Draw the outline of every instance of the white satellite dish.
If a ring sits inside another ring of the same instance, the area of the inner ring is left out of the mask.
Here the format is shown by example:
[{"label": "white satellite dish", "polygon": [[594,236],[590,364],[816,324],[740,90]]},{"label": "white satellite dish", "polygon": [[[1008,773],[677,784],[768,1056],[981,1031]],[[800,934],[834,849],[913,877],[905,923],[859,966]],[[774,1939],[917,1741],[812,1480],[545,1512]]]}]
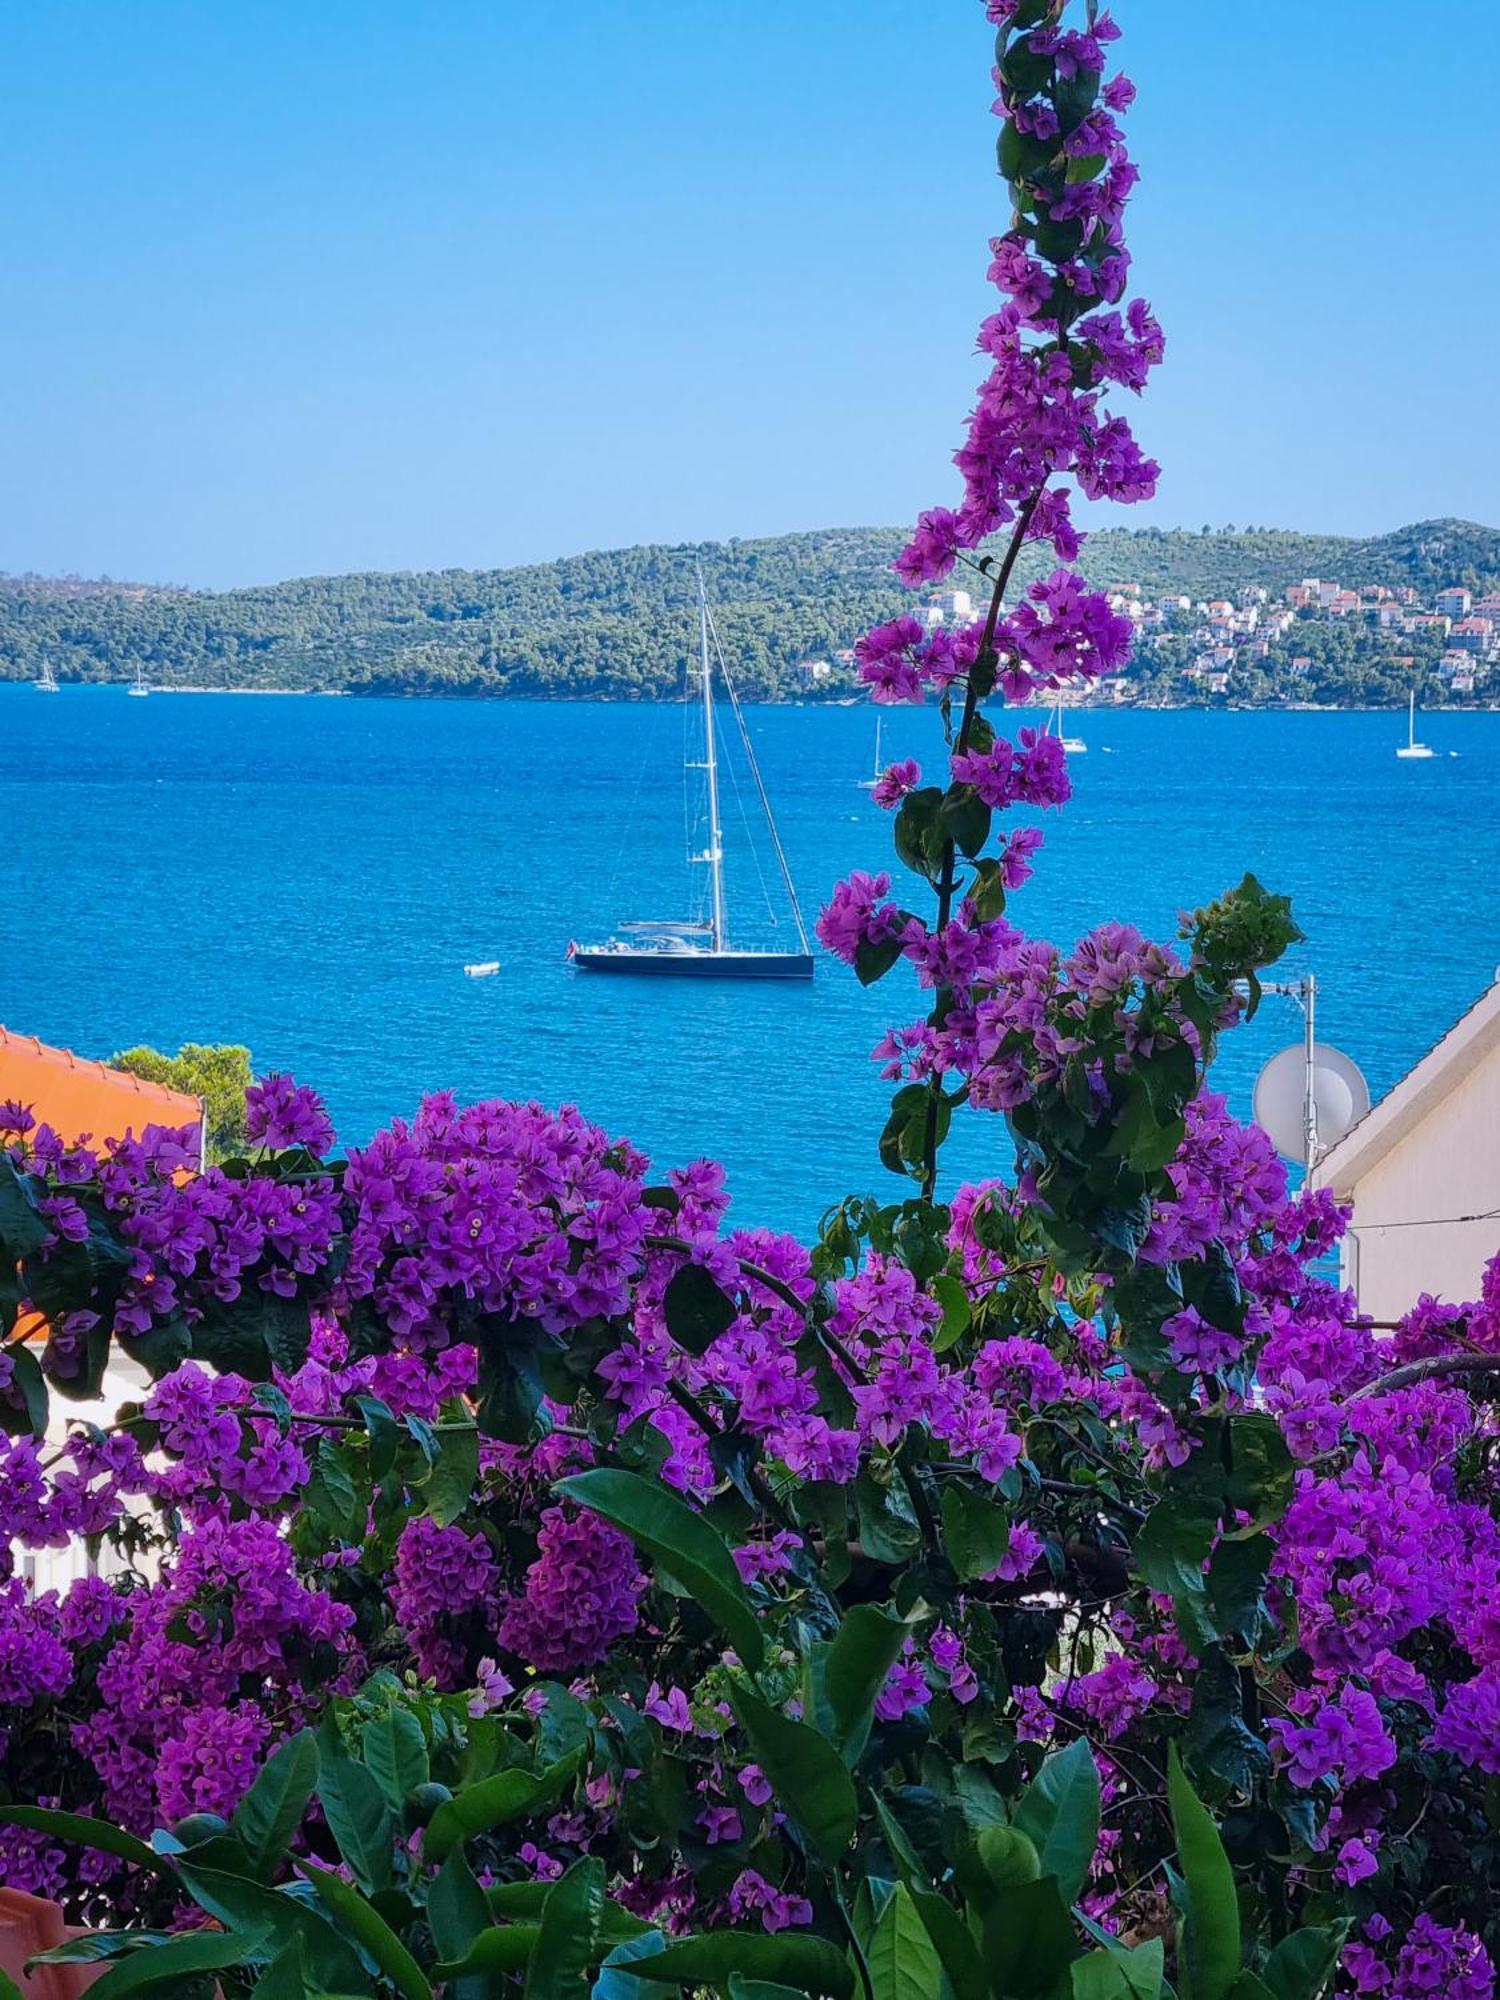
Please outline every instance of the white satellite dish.
[{"label": "white satellite dish", "polygon": [[1370,1090],[1358,1066],[1341,1051],[1329,1044],[1300,1042],[1283,1049],[1262,1068],[1253,1091],[1253,1118],[1285,1158],[1306,1163],[1307,1155],[1306,1105],[1310,1062],[1319,1154],[1341,1141],[1370,1110]]}]

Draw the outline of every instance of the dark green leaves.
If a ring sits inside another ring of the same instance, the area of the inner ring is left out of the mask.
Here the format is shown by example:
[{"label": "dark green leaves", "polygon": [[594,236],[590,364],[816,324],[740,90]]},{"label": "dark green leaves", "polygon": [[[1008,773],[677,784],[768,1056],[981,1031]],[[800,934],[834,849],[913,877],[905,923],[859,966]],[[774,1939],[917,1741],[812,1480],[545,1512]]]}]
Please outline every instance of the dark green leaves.
[{"label": "dark green leaves", "polygon": [[869,1734],[874,1700],[902,1649],[910,1629],[907,1622],[870,1604],[851,1608],[821,1662],[821,1684],[831,1736],[849,1762],[856,1761]]},{"label": "dark green leaves", "polygon": [[405,1708],[394,1707],[365,1723],[362,1738],[364,1759],[392,1810],[399,1813],[410,1793],[427,1783],[430,1775],[428,1755],[422,1728],[415,1715]]},{"label": "dark green leaves", "polygon": [[938,819],[945,795],[937,787],[924,787],[909,793],[902,802],[894,820],[893,837],[897,854],[906,866],[935,885],[940,879],[947,833]]},{"label": "dark green leaves", "polygon": [[587,1972],[599,1957],[599,1935],[605,1904],[603,1862],[589,1856],[574,1863],[549,1892],[543,1908],[540,1929],[528,1965],[524,2000],[588,2000],[591,1984]]},{"label": "dark green leaves", "polygon": [[667,1489],[628,1472],[600,1469],[559,1480],[556,1490],[614,1523],[693,1597],[723,1630],[752,1671],[760,1666],[765,1651],[762,1633],[727,1544],[710,1523]]},{"label": "dark green leaves", "polygon": [[692,1355],[700,1355],[731,1326],[736,1316],[735,1304],[703,1266],[688,1263],[675,1272],[664,1290],[663,1309],[668,1332],[679,1345]]},{"label": "dark green leaves", "polygon": [[277,1747],[232,1815],[231,1830],[242,1844],[256,1873],[265,1878],[273,1873],[302,1822],[318,1778],[319,1760],[316,1742],[311,1731],[303,1730]]},{"label": "dark green leaves", "polygon": [[329,1749],[322,1756],[317,1788],[326,1819],[341,1856],[364,1891],[373,1895],[389,1885],[395,1824],[383,1788],[368,1766]]},{"label": "dark green leaves", "polygon": [[540,1774],[512,1768],[464,1788],[455,1797],[439,1805],[425,1830],[422,1857],[430,1864],[440,1863],[460,1842],[551,1804],[575,1777],[582,1760],[582,1749],[573,1751]]},{"label": "dark green leaves", "polygon": [[836,1866],[848,1848],[859,1815],[855,1786],[836,1748],[811,1725],[789,1719],[743,1688],[731,1695],[735,1711],[750,1740],[756,1759],[775,1795],[776,1802],[801,1831],[811,1849],[829,1866]]},{"label": "dark green leaves", "polygon": [[898,1884],[885,1903],[865,1952],[876,2000],[932,2000],[942,1985],[942,1965],[937,1949],[906,1886]]},{"label": "dark green leaves", "polygon": [[221,1971],[240,1964],[260,1948],[268,1934],[262,1929],[230,1932],[208,1931],[185,1934],[132,1953],[114,1963],[88,1990],[100,2000],[121,2000],[132,1993],[167,1993],[198,1975]]},{"label": "dark green leaves", "polygon": [[403,2000],[432,2000],[432,1987],[414,1957],[369,1901],[356,1889],[336,1875],[303,1861],[300,1867],[328,1908],[381,1970]]},{"label": "dark green leaves", "polygon": [[1318,1928],[1306,1928],[1296,1932],[1275,1947],[1264,1966],[1264,1983],[1277,2000],[1319,2000],[1327,1991],[1351,1926],[1342,1923]]},{"label": "dark green leaves", "polygon": [[977,1491],[958,1483],[949,1483],[942,1491],[943,1544],[959,1578],[966,1581],[994,1574],[1009,1548],[1010,1528],[1006,1512]]},{"label": "dark green leaves", "polygon": [[707,1986],[726,1997],[735,1979],[762,1980],[789,1986],[796,1992],[830,2000],[848,2000],[854,1989],[854,1976],[844,1956],[822,1937],[786,1932],[771,1936],[762,1931],[721,1931],[702,1934],[667,1946],[661,1953],[634,1961],[631,1969],[636,1977],[690,1988]]},{"label": "dark green leaves", "polygon": [[1088,1743],[1081,1738],[1062,1751],[1048,1757],[1014,1813],[1015,1829],[1029,1837],[1038,1850],[1043,1874],[1056,1877],[1065,1900],[1070,1904],[1080,1899],[1092,1865],[1099,1834],[1101,1798],[1097,1768]]},{"label": "dark green leaves", "polygon": [[1198,1798],[1184,1772],[1174,1743],[1169,1749],[1168,1796],[1182,1876],[1181,1973],[1182,2000],[1227,2000],[1241,1972],[1240,1919],[1233,1872],[1213,1818]]},{"label": "dark green leaves", "polygon": [[129,1832],[90,1816],[16,1804],[0,1804],[0,1824],[10,1824],[51,1835],[59,1841],[109,1853],[132,1864],[157,1873],[171,1873],[170,1868],[161,1855]]}]

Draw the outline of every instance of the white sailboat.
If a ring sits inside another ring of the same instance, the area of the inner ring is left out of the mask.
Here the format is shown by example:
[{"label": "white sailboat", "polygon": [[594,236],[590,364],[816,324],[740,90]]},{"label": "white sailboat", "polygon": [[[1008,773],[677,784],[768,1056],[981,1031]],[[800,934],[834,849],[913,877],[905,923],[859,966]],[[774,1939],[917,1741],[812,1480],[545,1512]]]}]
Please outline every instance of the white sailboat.
[{"label": "white sailboat", "polygon": [[861,789],[873,790],[878,783],[883,773],[881,746],[882,723],[883,719],[877,712],[876,721],[874,759],[871,777],[858,781]]},{"label": "white sailboat", "polygon": [[1088,747],[1086,740],[1078,736],[1066,734],[1063,718],[1063,704],[1060,697],[1054,705],[1048,725],[1051,732],[1059,738],[1063,750],[1067,755],[1084,754]]},{"label": "white sailboat", "polygon": [[60,685],[54,673],[50,659],[44,659],[40,675],[34,684],[37,691],[45,693],[57,693],[60,689]]},{"label": "white sailboat", "polygon": [[143,698],[149,695],[150,689],[144,677],[143,668],[138,664],[136,668],[134,678],[127,692],[132,697]]},{"label": "white sailboat", "polygon": [[1410,693],[1408,743],[1404,746],[1398,746],[1395,755],[1401,759],[1431,759],[1435,754],[1431,747],[1415,739],[1415,687]]},{"label": "white sailboat", "polygon": [[[707,846],[690,859],[709,868],[709,899],[706,919],[634,921],[620,926],[623,934],[598,945],[569,944],[567,959],[580,971],[666,976],[747,979],[812,979],[815,963],[788,865],[737,695],[709,608],[701,571],[698,580],[700,618],[699,697],[702,703],[707,804]],[[784,951],[742,947],[731,943],[725,894],[714,678],[715,660],[727,692],[758,802],[764,815],[795,928],[798,950]]]}]

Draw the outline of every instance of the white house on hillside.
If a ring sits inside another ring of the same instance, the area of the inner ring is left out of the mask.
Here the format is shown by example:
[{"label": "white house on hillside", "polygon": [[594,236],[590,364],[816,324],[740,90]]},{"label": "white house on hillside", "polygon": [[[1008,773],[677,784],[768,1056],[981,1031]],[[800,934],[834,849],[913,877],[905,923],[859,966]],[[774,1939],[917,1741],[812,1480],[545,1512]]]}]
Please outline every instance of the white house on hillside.
[{"label": "white house on hillside", "polygon": [[1344,1247],[1344,1280],[1356,1291],[1361,1308],[1377,1322],[1394,1322],[1426,1291],[1456,1303],[1478,1298],[1485,1264],[1500,1250],[1500,982],[1496,983],[1395,1087],[1319,1162],[1314,1180],[1354,1203],[1353,1227]]}]

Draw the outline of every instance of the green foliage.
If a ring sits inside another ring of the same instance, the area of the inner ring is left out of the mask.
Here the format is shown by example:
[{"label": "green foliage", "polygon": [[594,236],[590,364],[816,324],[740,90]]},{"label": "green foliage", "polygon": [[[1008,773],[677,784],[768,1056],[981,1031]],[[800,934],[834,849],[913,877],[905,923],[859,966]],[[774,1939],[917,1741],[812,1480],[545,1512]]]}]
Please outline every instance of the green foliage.
[{"label": "green foliage", "polygon": [[[806,688],[797,667],[851,646],[858,633],[910,606],[889,567],[905,537],[895,529],[863,528],[675,548],[656,546],[601,552],[511,570],[347,575],[215,593],[0,577],[0,678],[34,679],[48,657],[63,680],[127,682],[138,668],[167,685],[328,689],[374,693],[662,699],[680,692],[683,661],[695,645],[694,558],[700,556],[725,642],[751,698],[837,698],[855,684],[847,667]],[[1333,575],[1349,585],[1414,586],[1424,597],[1450,581],[1481,589],[1500,586],[1500,534],[1470,523],[1433,520],[1365,541],[1260,528],[1200,535],[1170,529],[1092,533],[1078,566],[1100,585],[1138,583],[1146,596],[1217,597],[1255,584],[1279,593],[1309,574]],[[1350,627],[1308,622],[1265,679],[1265,693],[1293,688],[1310,699],[1404,699],[1409,678],[1387,668],[1363,691],[1361,661],[1415,650],[1408,638],[1396,648]],[[1304,691],[1286,669],[1292,651],[1309,654],[1329,648],[1328,665]],[[1173,679],[1172,662],[1141,661],[1142,684]],[[1029,550],[1017,572],[1022,584],[1038,573],[1044,557]]]},{"label": "green foliage", "polygon": [[206,1110],[208,1158],[215,1164],[243,1154],[247,1145],[245,1091],[253,1080],[250,1051],[245,1046],[186,1043],[171,1057],[143,1044],[120,1052],[110,1058],[110,1067],[201,1099]]}]

